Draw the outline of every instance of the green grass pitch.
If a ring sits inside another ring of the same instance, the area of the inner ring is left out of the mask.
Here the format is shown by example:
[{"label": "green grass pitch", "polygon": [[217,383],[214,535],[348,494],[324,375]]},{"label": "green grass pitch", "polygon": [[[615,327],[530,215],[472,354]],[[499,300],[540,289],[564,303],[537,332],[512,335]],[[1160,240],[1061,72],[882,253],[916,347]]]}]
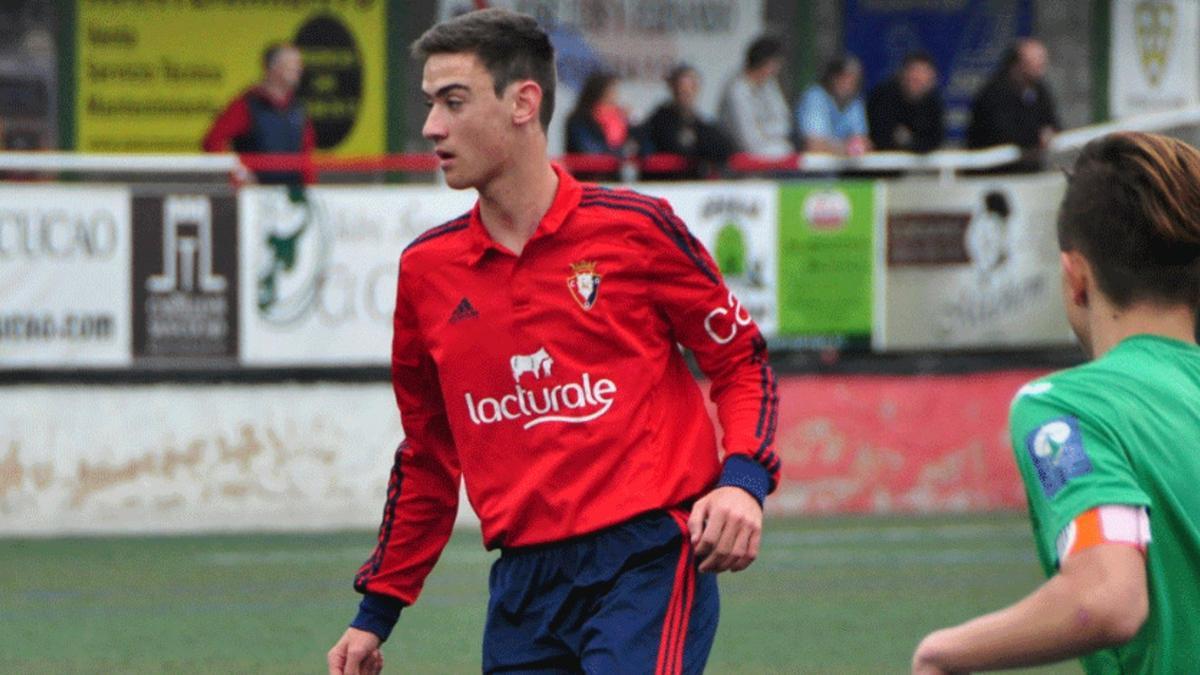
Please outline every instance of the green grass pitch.
[{"label": "green grass pitch", "polygon": [[[324,653],[345,627],[357,604],[350,579],[373,545],[373,532],[307,535],[248,535],[0,540],[0,673],[325,673]],[[1040,582],[1028,526],[1022,513],[951,517],[852,517],[768,520],[760,560],[747,572],[721,575],[722,615],[709,673],[904,673],[916,642],[926,631],[1017,600]],[[417,605],[407,610],[385,650],[386,673],[477,673],[490,553],[483,551],[476,532],[462,531],[454,536]],[[1079,673],[1073,662],[1039,672]]]}]

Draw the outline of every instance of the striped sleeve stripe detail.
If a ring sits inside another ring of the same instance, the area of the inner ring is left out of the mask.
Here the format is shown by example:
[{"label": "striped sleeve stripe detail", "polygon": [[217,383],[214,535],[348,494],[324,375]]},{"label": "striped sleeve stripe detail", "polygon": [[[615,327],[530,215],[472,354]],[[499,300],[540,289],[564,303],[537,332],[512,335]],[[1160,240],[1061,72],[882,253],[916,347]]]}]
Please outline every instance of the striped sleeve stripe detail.
[{"label": "striped sleeve stripe detail", "polygon": [[672,510],[670,514],[679,527],[682,535],[681,548],[671,595],[664,620],[663,629],[655,670],[655,675],[674,675],[682,673],[683,657],[687,631],[690,620],[695,589],[695,563],[687,528],[685,515]]},{"label": "striped sleeve stripe detail", "polygon": [[662,218],[669,223],[680,241],[686,244],[691,253],[702,259],[700,243],[678,216],[664,210],[659,200],[634,192],[618,192],[610,190],[609,193],[615,196],[623,197],[652,209]]},{"label": "striped sleeve stripe detail", "polygon": [[685,228],[680,229],[681,224],[677,218],[667,218],[657,203],[652,206],[640,200],[647,199],[613,192],[605,194],[588,192],[580,202],[580,207],[599,206],[610,209],[634,212],[645,216],[653,222],[657,228],[671,239],[679,250],[685,254],[708,279],[714,283],[720,284],[720,276],[708,266],[699,252],[695,240]]},{"label": "striped sleeve stripe detail", "polygon": [[777,454],[770,449],[774,442],[777,428],[778,416],[778,403],[777,380],[770,368],[765,363],[761,367],[762,376],[763,396],[760,412],[760,424],[756,431],[756,436],[762,439],[759,447],[751,457],[763,465],[771,475],[772,487],[778,483],[778,473],[781,467],[781,462]]},{"label": "striped sleeve stripe detail", "polygon": [[466,213],[442,225],[433,228],[421,234],[408,245],[403,251],[407,251],[419,245],[447,234],[463,230],[469,226],[470,218],[470,214]]},{"label": "striped sleeve stripe detail", "polygon": [[366,592],[366,585],[372,576],[376,575],[381,567],[392,532],[397,506],[401,493],[401,487],[403,482],[402,463],[402,456],[409,443],[405,441],[398,447],[396,452],[381,524],[375,549],[370,557],[360,568],[356,576],[354,584],[355,588],[361,592]]},{"label": "striped sleeve stripe detail", "polygon": [[669,224],[674,234],[672,236],[678,245],[694,259],[698,259],[702,262],[701,248],[698,241],[679,217],[664,210],[661,203],[656,199],[634,192],[621,192],[597,187],[589,191],[588,195],[605,196],[616,198],[623,198],[653,210],[664,221]]}]

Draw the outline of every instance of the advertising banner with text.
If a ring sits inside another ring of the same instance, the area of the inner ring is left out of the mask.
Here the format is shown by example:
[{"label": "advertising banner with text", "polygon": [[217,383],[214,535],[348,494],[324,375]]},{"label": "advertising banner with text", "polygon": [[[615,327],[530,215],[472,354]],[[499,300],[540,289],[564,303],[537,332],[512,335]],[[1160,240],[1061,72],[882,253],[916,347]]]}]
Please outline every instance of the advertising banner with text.
[{"label": "advertising banner with text", "polygon": [[875,224],[883,202],[881,184],[864,181],[844,181],[830,184],[803,183],[781,184],[779,188],[779,334],[811,342],[811,346],[844,346],[847,341],[857,340],[865,343],[871,330]]},{"label": "advertising banner with text", "polygon": [[121,188],[32,185],[0,185],[0,369],[29,368],[122,367],[130,363],[130,272],[131,238],[129,190]]},{"label": "advertising banner with text", "polygon": [[1066,182],[1062,175],[1050,175],[962,181],[949,185],[933,181],[904,181],[889,185],[884,245],[877,252],[877,272],[882,275],[877,294],[873,346],[878,350],[895,350],[1016,347],[1068,345],[1072,342],[1062,305],[1055,219]]},{"label": "advertising banner with text", "polygon": [[304,201],[292,201],[285,189],[260,187],[240,190],[241,238],[241,352],[243,365],[354,366],[388,366],[399,257],[406,246],[421,233],[468,211],[477,199],[474,191],[457,191],[444,188],[387,186],[383,187],[312,188]]},{"label": "advertising banner with text", "polygon": [[1200,104],[1200,4],[1195,0],[1111,0],[1112,40],[1109,58],[1110,70],[1109,95],[1110,112],[1114,118]]},{"label": "advertising banner with text", "polygon": [[238,223],[236,198],[231,195],[212,196],[201,194],[174,193],[163,195],[135,195],[133,201],[133,244],[132,270],[133,354],[139,363],[162,365],[231,365],[238,357]]},{"label": "advertising banner with text", "polygon": [[241,92],[262,79],[261,55],[270,44],[293,42],[304,55],[305,73],[298,93],[316,130],[318,148],[341,154],[373,154],[385,151],[386,0],[239,0],[235,2],[163,2],[143,0],[77,0],[76,124],[78,150],[89,152],[199,152],[202,138],[219,112]]},{"label": "advertising banner with text", "polygon": [[715,182],[688,184],[645,184],[637,186],[638,191],[668,200],[679,217],[714,258],[729,288],[748,310],[764,335],[774,335],[779,323],[778,309],[777,216],[778,187],[772,182],[750,182],[724,183]]}]

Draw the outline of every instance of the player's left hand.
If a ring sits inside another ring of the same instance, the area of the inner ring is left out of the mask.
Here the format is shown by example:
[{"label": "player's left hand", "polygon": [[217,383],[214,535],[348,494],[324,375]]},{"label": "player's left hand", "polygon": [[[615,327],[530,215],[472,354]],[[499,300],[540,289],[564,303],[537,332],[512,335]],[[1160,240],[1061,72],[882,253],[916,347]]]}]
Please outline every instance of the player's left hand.
[{"label": "player's left hand", "polygon": [[743,489],[735,486],[724,486],[714,490],[696,502],[692,509],[688,524],[695,553],[701,563],[698,569],[702,572],[740,571],[747,568],[758,556],[762,525],[762,508],[756,499]]}]

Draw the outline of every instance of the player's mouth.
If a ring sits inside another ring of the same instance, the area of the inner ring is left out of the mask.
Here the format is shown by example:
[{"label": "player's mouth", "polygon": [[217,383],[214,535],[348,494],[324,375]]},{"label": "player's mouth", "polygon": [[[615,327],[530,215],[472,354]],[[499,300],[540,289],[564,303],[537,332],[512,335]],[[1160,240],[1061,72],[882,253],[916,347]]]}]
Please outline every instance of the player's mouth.
[{"label": "player's mouth", "polygon": [[440,150],[435,150],[435,155],[439,158],[441,167],[444,171],[450,165],[455,157],[450,151]]}]

